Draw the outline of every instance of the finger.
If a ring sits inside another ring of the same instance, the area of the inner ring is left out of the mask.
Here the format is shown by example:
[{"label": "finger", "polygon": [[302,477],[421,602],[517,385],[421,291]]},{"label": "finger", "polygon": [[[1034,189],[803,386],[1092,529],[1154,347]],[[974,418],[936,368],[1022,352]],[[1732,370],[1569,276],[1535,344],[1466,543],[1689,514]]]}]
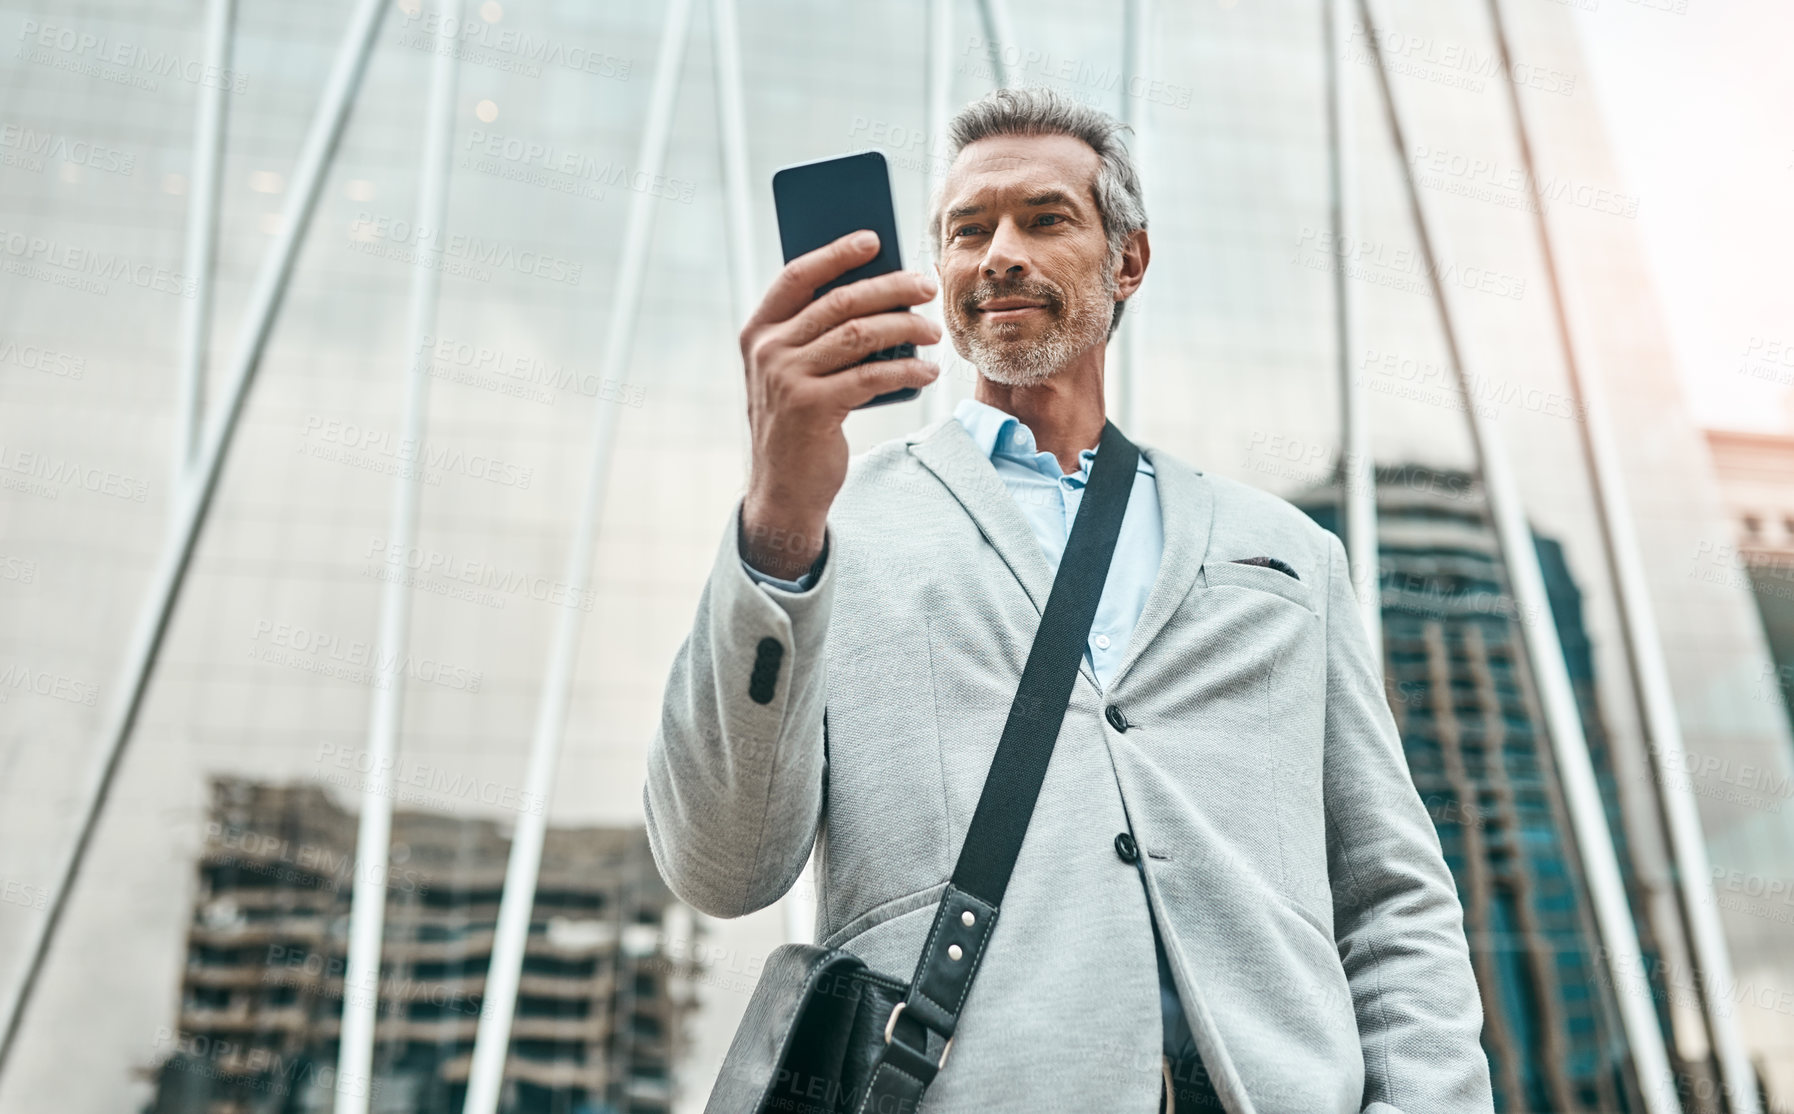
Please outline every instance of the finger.
[{"label": "finger", "polygon": [[902,310],[850,318],[808,343],[794,348],[793,353],[801,370],[808,375],[828,375],[866,359],[876,352],[904,343],[925,346],[933,345],[941,339],[940,326],[914,313]]},{"label": "finger", "polygon": [[843,411],[850,410],[880,395],[906,387],[922,388],[938,378],[941,368],[932,361],[911,357],[899,359],[867,362],[844,370],[820,380],[830,400]]},{"label": "finger", "polygon": [[835,288],[794,316],[788,324],[788,344],[804,344],[851,319],[914,305],[926,304],[934,298],[938,288],[933,276],[914,271],[897,271],[860,280]]},{"label": "finger", "polygon": [[879,247],[877,234],[867,229],[844,236],[790,261],[775,278],[762,302],[750,320],[749,326],[784,322],[798,313],[814,299],[816,289],[876,257]]}]

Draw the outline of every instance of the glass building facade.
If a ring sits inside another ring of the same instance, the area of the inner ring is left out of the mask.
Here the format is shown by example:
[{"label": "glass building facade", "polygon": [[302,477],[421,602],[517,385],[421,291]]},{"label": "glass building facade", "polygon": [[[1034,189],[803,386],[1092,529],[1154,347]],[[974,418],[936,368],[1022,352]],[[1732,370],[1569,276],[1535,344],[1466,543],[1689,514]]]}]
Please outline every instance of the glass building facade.
[{"label": "glass building facade", "polygon": [[[1498,1111],[1631,1111],[1640,1107],[1574,837],[1528,662],[1510,585],[1479,485],[1470,474],[1409,465],[1381,469],[1378,476],[1379,582],[1385,653],[1384,679],[1413,779],[1432,817],[1464,907],[1466,934],[1485,1007],[1484,1039]],[[1617,782],[1598,703],[1579,590],[1554,539],[1535,537],[1556,626],[1580,705],[1579,710],[1649,970],[1662,971],[1662,959],[1643,909],[1636,867],[1625,840]],[[1339,532],[1337,488],[1298,501],[1322,525]],[[1652,988],[1667,1037],[1669,990],[1660,979]],[[1700,1065],[1680,1064],[1680,1072],[1701,1074]]]},{"label": "glass building facade", "polygon": [[[1008,80],[1047,85],[1136,122],[1154,259],[1109,357],[1137,344],[1122,425],[1135,440],[1292,498],[1330,480],[1338,458],[1341,363],[1366,392],[1374,458],[1469,474],[1477,467],[1403,187],[1407,163],[1430,215],[1473,397],[1510,448],[1529,522],[1559,549],[1581,595],[1581,692],[1641,930],[1669,983],[1689,971],[1652,772],[1543,266],[1485,0],[1376,0],[1385,56],[1410,147],[1393,148],[1364,25],[1350,27],[1337,63],[1352,120],[1345,158],[1354,236],[1330,233],[1327,41],[1317,0],[1212,0],[1154,4],[1136,80],[1124,80],[1124,9],[1108,2],[1010,5],[1015,38],[994,44],[976,3],[949,2],[948,58],[931,51],[924,0],[860,6],[757,0],[736,6],[750,228],[731,226],[724,143],[729,115],[713,4],[693,5],[658,176],[640,154],[670,3],[468,2],[453,28],[458,68],[444,227],[419,228],[417,182],[440,8],[407,0],[389,10],[297,262],[132,737],[0,1085],[0,1111],[142,1109],[162,1101],[206,893],[215,779],[315,790],[347,815],[357,812],[375,687],[378,607],[389,584],[412,593],[399,757],[404,806],[505,832],[538,805],[556,830],[639,826],[645,756],[669,662],[684,635],[749,460],[732,269],[762,290],[780,265],[769,184],[776,167],[870,147],[891,159],[906,263],[926,260],[923,213],[943,138],[929,133],[928,73],[946,73],[952,110]],[[226,114],[209,401],[245,326],[257,271],[281,229],[302,142],[353,4],[239,2],[228,72],[206,71],[200,0],[26,1],[0,12],[0,732],[0,983],[11,991],[77,828],[176,496],[179,324],[197,282],[183,255],[197,97],[222,83]],[[1607,390],[1688,753],[1677,757],[1698,802],[1738,986],[1721,988],[1775,1101],[1794,1104],[1794,908],[1767,895],[1794,893],[1794,809],[1752,777],[1784,785],[1794,766],[1780,692],[1762,693],[1767,647],[1746,586],[1700,575],[1734,536],[1701,436],[1688,423],[1635,227],[1638,204],[1609,158],[1577,24],[1600,13],[1552,0],[1502,0],[1575,326]],[[1479,830],[1489,868],[1485,926],[1495,942],[1542,916],[1588,940],[1547,777],[1527,772],[1542,747],[1517,688],[1519,647],[1484,625],[1403,623],[1390,630],[1391,666],[1417,670],[1441,652],[1453,691],[1471,685],[1474,630],[1508,735],[1514,826]],[[1498,1082],[1518,1109],[1605,1109],[1628,1101],[1595,964],[1515,947],[1487,974],[1511,1024]],[[703,926],[689,1044],[667,1068],[673,1110],[700,1110],[765,953],[788,937],[781,908]],[[524,771],[555,625],[570,608],[583,624],[554,792],[532,801]],[[617,419],[589,591],[563,572],[596,414]],[[854,414],[845,427],[854,452],[910,431],[972,391],[971,367],[943,348],[944,375],[919,401]],[[653,204],[632,345],[607,359],[631,210]],[[410,338],[406,310],[421,243],[443,244],[440,306],[427,340]],[[396,472],[422,472],[419,529],[410,545],[388,534]],[[1705,1057],[1698,1010],[1681,994],[1663,1003],[1674,1052],[1689,1064]],[[403,381],[414,365],[429,374],[428,427],[420,445],[404,435]],[[1465,778],[1482,762],[1475,719],[1458,727]],[[1340,272],[1353,309],[1343,346],[1333,305]],[[1496,867],[1538,878],[1522,900]],[[750,256],[732,256],[730,231],[751,232]]]}]

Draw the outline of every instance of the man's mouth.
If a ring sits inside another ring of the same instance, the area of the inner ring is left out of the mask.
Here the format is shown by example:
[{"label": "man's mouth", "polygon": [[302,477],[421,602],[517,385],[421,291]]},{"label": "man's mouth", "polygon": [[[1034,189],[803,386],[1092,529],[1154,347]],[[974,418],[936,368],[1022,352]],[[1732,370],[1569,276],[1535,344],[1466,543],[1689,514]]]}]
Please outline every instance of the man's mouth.
[{"label": "man's mouth", "polygon": [[979,307],[980,314],[989,319],[995,321],[1020,319],[1032,313],[1046,311],[1044,303],[1012,298],[991,299]]}]

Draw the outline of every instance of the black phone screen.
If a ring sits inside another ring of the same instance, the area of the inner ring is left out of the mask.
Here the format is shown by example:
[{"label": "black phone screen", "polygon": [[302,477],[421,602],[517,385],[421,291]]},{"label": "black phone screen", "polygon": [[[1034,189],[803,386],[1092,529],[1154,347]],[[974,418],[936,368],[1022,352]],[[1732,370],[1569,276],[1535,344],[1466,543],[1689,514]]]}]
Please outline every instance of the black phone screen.
[{"label": "black phone screen", "polygon": [[[774,200],[784,259],[788,262],[854,231],[871,228],[879,237],[880,247],[877,257],[815,290],[818,298],[839,285],[902,269],[889,169],[884,156],[876,151],[865,151],[782,168],[773,175]],[[920,393],[917,387],[905,387],[873,397],[856,409],[910,400]],[[913,357],[916,347],[908,342],[875,352],[865,362]]]}]

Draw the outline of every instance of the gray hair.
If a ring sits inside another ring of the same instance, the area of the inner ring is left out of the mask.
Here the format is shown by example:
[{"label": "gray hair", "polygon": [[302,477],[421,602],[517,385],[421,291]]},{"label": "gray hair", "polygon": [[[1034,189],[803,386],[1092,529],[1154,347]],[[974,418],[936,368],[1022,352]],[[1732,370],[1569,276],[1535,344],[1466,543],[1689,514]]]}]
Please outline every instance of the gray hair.
[{"label": "gray hair", "polygon": [[[960,110],[948,125],[949,148],[946,154],[949,165],[973,142],[995,136],[1065,134],[1084,141],[1099,155],[1100,164],[1094,183],[1094,193],[1109,249],[1106,265],[1110,268],[1134,231],[1147,229],[1147,221],[1139,175],[1119,133],[1133,129],[1104,111],[1078,103],[1048,87],[999,88]],[[931,246],[934,259],[939,260],[943,243],[944,180],[930,201]],[[1109,335],[1113,337],[1127,302],[1115,303]]]}]

